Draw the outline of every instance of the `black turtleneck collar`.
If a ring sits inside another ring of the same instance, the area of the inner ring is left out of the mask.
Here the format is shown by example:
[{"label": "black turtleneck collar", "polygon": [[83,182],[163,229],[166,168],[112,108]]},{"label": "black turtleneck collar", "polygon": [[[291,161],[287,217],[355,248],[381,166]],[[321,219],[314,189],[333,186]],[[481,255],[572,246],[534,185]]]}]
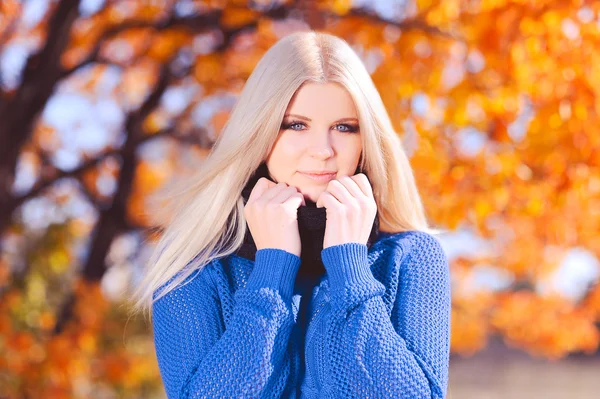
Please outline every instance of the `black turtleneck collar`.
[{"label": "black turtleneck collar", "polygon": [[[305,198],[306,205],[301,205],[298,209],[298,225],[301,242],[301,265],[297,275],[297,279],[313,283],[319,280],[325,272],[321,259],[326,223],[326,207],[318,208],[312,200]],[[270,176],[265,161],[259,165],[243,189],[241,195],[246,203],[254,186],[262,176],[274,182],[274,179]],[[250,260],[254,260],[257,249],[249,229],[248,228],[242,245],[235,253],[240,256]],[[379,233],[379,224],[378,215],[376,215],[371,233],[367,243],[368,248],[377,240]],[[355,173],[360,173],[359,168]]]}]

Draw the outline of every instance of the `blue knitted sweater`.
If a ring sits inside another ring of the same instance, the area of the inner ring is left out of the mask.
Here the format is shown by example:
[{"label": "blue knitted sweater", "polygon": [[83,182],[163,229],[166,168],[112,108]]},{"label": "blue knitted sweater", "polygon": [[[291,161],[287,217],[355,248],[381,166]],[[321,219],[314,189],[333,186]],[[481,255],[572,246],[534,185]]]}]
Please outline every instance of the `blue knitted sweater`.
[{"label": "blue knitted sweater", "polygon": [[321,253],[326,272],[319,284],[307,290],[308,314],[300,319],[298,310],[303,290],[294,280],[301,263],[300,257],[283,250],[270,248],[258,250],[254,262],[234,254],[213,261],[196,271],[180,286],[154,302],[152,320],[156,353],[161,375],[168,398],[444,398],[447,390],[450,343],[451,296],[448,261],[438,240],[430,234],[418,231],[381,233],[378,240],[368,248],[365,244],[349,243],[324,248]]}]

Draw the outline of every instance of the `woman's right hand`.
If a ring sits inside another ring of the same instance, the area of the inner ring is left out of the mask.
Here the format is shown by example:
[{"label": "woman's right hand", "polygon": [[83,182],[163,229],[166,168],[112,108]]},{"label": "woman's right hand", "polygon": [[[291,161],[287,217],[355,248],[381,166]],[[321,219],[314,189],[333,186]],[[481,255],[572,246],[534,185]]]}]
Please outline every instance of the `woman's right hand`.
[{"label": "woman's right hand", "polygon": [[296,188],[285,183],[275,183],[263,177],[258,180],[253,189],[244,208],[244,214],[249,228],[255,243],[257,250],[265,248],[274,248],[281,249],[299,256],[301,252],[301,244],[298,227],[297,212],[299,206],[305,204],[303,196]]}]

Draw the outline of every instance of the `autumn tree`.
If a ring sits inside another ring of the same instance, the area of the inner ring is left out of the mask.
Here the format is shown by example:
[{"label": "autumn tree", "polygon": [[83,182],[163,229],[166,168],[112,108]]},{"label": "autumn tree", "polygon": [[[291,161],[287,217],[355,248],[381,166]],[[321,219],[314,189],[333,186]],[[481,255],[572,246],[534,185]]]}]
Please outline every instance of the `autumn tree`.
[{"label": "autumn tree", "polygon": [[[557,358],[573,352],[595,352],[599,342],[600,287],[593,284],[577,302],[539,289],[570,248],[581,247],[600,257],[600,134],[595,132],[598,104],[598,5],[583,0],[523,2],[503,0],[378,2],[379,6],[355,8],[350,1],[330,0],[308,1],[102,1],[48,0],[46,8],[14,0],[0,1],[0,90],[0,249],[0,347],[5,355],[0,361],[0,394],[12,397],[87,397],[98,388],[144,398],[160,388],[148,329],[139,321],[128,322],[114,286],[117,281],[136,279],[155,232],[161,232],[147,216],[144,199],[171,177],[198,167],[216,139],[237,95],[259,58],[275,41],[294,30],[318,29],[341,36],[355,48],[369,69],[409,154],[431,222],[448,230],[469,229],[493,243],[494,249],[477,256],[459,256],[452,260],[453,291],[452,352],[467,355],[482,349],[492,334],[533,354]],[[468,286],[483,264],[512,277],[500,290]]]}]

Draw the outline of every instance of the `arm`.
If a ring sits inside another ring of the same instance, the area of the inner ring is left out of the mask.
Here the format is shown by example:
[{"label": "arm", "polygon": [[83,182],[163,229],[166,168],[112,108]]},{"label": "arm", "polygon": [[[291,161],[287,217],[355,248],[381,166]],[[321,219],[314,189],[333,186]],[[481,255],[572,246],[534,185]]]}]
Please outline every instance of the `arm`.
[{"label": "arm", "polygon": [[447,390],[450,338],[451,299],[448,261],[439,243],[433,236],[419,232],[403,241],[400,248],[396,248],[394,261],[403,263],[398,290],[391,318],[382,297],[385,292],[384,284],[375,279],[367,263],[367,248],[364,244],[348,243],[325,248],[322,253],[323,261],[330,276],[332,315],[327,331],[326,354],[329,364],[326,369],[333,396],[340,397],[346,392],[353,396],[385,398],[444,398]]},{"label": "arm", "polygon": [[269,248],[257,250],[254,268],[248,279],[246,287],[238,289],[235,294],[235,305],[232,317],[225,331],[221,334],[222,317],[217,295],[208,270],[201,273],[196,279],[168,293],[153,304],[153,320],[154,338],[158,363],[168,398],[223,398],[227,397],[246,398],[258,398],[268,392],[281,393],[285,386],[288,377],[290,360],[287,354],[287,345],[293,322],[291,298],[295,278],[300,262],[300,257],[283,250]]}]

